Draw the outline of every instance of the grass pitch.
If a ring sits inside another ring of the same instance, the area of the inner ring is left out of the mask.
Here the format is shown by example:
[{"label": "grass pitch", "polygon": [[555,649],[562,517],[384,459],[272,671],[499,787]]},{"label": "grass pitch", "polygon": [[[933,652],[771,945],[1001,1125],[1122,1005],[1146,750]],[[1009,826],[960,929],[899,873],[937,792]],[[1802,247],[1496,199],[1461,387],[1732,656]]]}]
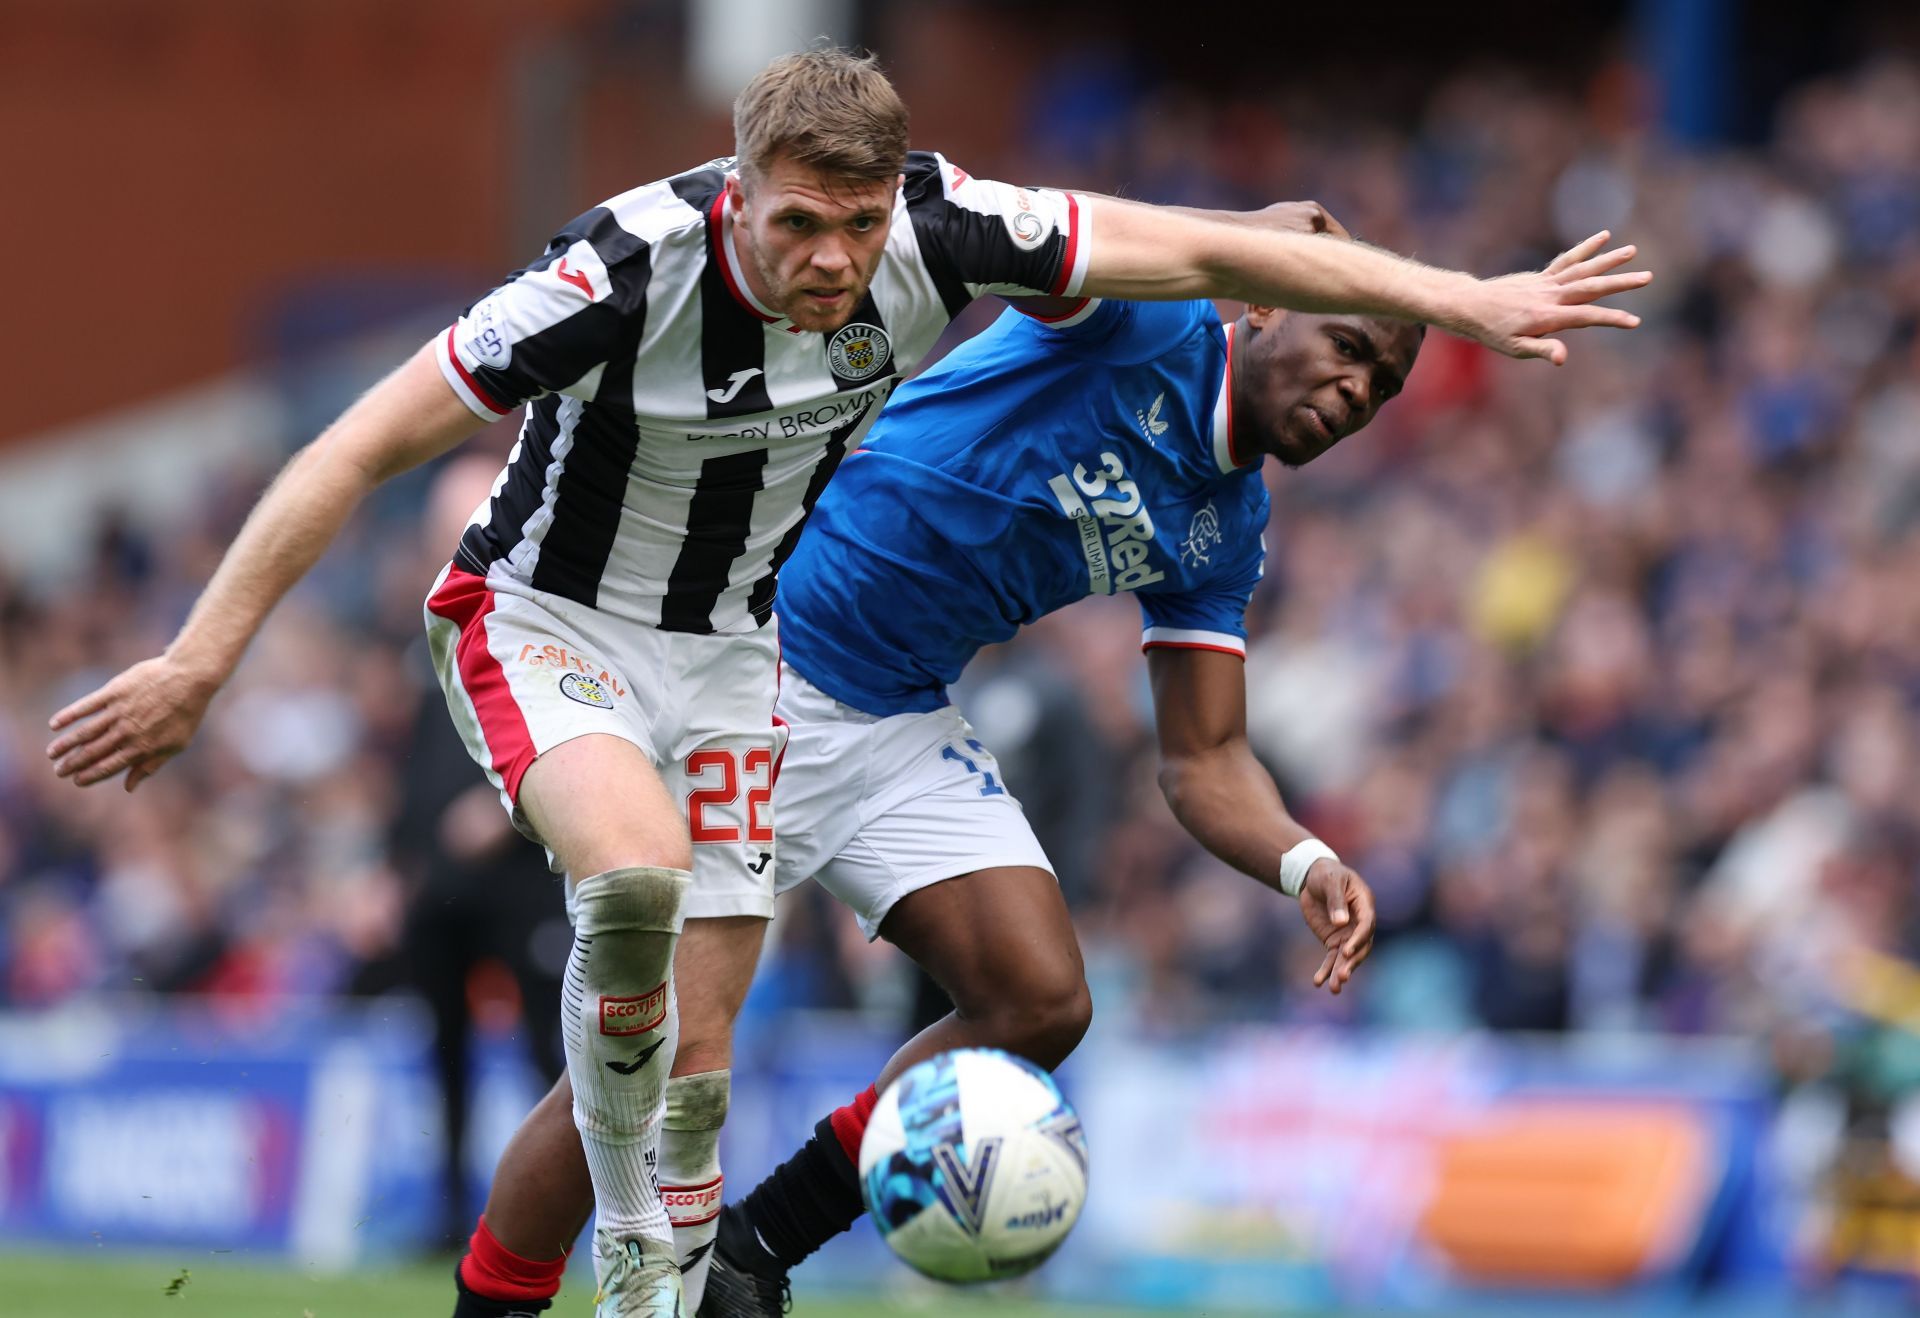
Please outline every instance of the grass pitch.
[{"label": "grass pitch", "polygon": [[[318,1274],[275,1268],[238,1256],[183,1252],[172,1254],[0,1253],[0,1313],[10,1318],[444,1318],[452,1308],[452,1261],[342,1274]],[[990,1293],[932,1291],[887,1298],[796,1297],[794,1318],[983,1318],[1096,1318],[1115,1311],[1034,1304]],[[591,1307],[591,1288],[571,1276],[550,1313],[555,1318],[585,1318]]]}]

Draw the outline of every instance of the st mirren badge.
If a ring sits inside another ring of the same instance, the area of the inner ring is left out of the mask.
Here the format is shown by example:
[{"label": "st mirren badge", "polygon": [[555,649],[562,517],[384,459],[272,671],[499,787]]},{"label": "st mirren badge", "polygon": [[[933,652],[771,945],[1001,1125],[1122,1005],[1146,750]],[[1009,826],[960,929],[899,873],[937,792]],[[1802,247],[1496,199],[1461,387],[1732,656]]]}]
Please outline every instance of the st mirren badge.
[{"label": "st mirren badge", "polygon": [[885,369],[892,359],[891,342],[885,330],[869,323],[854,322],[841,329],[829,342],[827,350],[830,368],[836,377],[849,382],[865,381]]}]

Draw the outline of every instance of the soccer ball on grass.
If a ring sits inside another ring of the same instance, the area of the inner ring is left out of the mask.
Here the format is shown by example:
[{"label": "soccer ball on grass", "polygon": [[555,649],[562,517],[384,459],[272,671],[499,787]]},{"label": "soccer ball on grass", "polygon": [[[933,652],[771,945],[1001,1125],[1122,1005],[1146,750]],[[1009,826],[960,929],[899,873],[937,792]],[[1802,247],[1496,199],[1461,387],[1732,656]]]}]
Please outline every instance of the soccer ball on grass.
[{"label": "soccer ball on grass", "polygon": [[964,1049],[947,1052],[915,1065],[888,1087],[867,1123],[858,1165],[865,1204],[883,1238],[900,1258],[925,1275],[946,1282],[974,1282],[1022,1276],[1046,1260],[1066,1238],[1085,1204],[1088,1151],[1079,1118],[1048,1073],[999,1049]]}]

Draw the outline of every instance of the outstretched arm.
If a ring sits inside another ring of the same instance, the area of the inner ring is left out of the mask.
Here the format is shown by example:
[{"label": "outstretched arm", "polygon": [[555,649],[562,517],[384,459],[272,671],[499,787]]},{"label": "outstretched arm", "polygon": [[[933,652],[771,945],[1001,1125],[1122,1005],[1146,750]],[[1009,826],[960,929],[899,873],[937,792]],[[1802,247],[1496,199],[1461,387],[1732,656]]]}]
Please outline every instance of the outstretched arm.
[{"label": "outstretched arm", "polygon": [[[1294,233],[1306,235],[1327,234],[1346,240],[1350,234],[1320,203],[1312,201],[1276,202],[1258,211],[1240,212],[1208,210],[1183,207],[1164,207],[1159,209],[1200,221],[1242,226],[1252,229]],[[1068,315],[1085,304],[1085,297],[1053,297],[1019,296],[1005,299],[1026,314],[1046,320]],[[1101,198],[1116,205],[1134,205],[1117,198]]]},{"label": "outstretched arm", "polygon": [[[1284,854],[1313,836],[1290,816],[1270,775],[1254,756],[1246,739],[1244,661],[1236,655],[1201,649],[1157,648],[1148,651],[1161,756],[1160,784],[1178,821],[1215,856],[1278,889]],[[1374,928],[1373,896],[1362,878],[1334,859],[1314,861],[1298,897],[1304,918],[1327,951],[1313,981],[1337,993],[1371,951]]]},{"label": "outstretched arm", "polygon": [[1560,256],[1547,270],[1487,280],[1414,262],[1359,242],[1325,242],[1322,234],[1304,234],[1285,227],[1226,221],[1178,208],[1156,207],[1101,197],[1087,197],[1094,239],[1079,292],[1087,296],[1155,300],[1213,297],[1304,311],[1383,315],[1432,323],[1515,357],[1544,357],[1558,365],[1565,360],[1566,345],[1552,335],[1581,327],[1633,328],[1640,318],[1619,308],[1594,305],[1601,299],[1646,285],[1651,273],[1619,270],[1637,254],[1632,246],[1601,252],[1609,236],[1604,230]]},{"label": "outstretched arm", "polygon": [[1225,211],[1177,206],[1162,207],[1158,209],[1194,219],[1269,231],[1309,235],[1326,234],[1343,239],[1351,238],[1350,232],[1317,201],[1276,202],[1256,211]]},{"label": "outstretched arm", "polygon": [[368,392],[319,437],[290,459],[255,507],[177,636],[162,655],[133,666],[53,716],[50,726],[58,735],[47,748],[58,775],[86,787],[126,771],[128,792],[184,747],[200,722],[214,693],[227,680],[271,609],[319,558],[361,499],[384,480],[449,450],[479,426],[474,414],[454,395],[435,363],[432,343]]}]

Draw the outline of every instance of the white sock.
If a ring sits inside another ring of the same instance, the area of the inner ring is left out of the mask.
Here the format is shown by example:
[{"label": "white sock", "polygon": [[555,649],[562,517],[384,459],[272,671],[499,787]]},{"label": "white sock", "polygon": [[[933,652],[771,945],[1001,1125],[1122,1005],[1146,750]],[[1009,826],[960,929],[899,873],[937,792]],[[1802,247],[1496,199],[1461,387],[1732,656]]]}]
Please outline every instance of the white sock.
[{"label": "white sock", "polygon": [[595,1189],[597,1225],[621,1238],[640,1236],[665,1244],[672,1235],[660,1194],[657,1161],[667,1079],[673,1060],[678,1025],[670,974],[689,874],[681,870],[633,867],[608,871],[577,882],[572,897],[576,935],[563,986],[562,1011],[568,1067],[574,1093],[574,1114]]},{"label": "white sock", "polygon": [[726,1118],[730,1096],[730,1070],[720,1070],[673,1077],[668,1083],[661,1153],[662,1194],[672,1230],[676,1253],[682,1267],[685,1302],[688,1313],[697,1312],[702,1299],[723,1200],[723,1184],[719,1156],[719,1134]]}]

